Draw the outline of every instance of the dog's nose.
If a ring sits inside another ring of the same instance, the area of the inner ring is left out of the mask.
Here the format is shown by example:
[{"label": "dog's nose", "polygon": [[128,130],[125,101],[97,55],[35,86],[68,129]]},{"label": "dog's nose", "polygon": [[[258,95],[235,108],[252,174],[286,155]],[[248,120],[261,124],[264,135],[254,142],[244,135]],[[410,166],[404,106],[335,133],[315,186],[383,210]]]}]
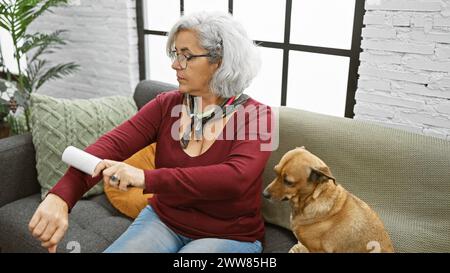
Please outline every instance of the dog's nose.
[{"label": "dog's nose", "polygon": [[270,199],[271,195],[270,194],[267,190],[264,190],[263,193],[262,192],[264,198],[269,199]]}]

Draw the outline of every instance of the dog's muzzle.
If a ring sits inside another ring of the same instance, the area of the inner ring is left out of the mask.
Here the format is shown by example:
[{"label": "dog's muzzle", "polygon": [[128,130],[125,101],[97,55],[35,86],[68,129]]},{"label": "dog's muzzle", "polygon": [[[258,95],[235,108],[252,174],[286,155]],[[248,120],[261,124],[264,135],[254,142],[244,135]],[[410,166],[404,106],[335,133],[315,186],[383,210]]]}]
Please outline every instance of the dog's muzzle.
[{"label": "dog's muzzle", "polygon": [[[271,194],[266,190],[264,190],[262,194],[264,198],[265,198],[269,200],[271,199]],[[285,197],[281,200],[279,201],[288,201],[289,199],[288,197]]]},{"label": "dog's muzzle", "polygon": [[262,194],[264,198],[269,199],[271,198],[271,194],[266,190],[264,190]]}]

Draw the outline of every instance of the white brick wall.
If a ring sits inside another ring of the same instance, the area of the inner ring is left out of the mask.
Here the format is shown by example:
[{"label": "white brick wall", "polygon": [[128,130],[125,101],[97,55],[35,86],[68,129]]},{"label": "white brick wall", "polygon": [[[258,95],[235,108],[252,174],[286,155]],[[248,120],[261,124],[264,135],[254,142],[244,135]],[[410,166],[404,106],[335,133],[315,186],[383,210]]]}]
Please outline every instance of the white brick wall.
[{"label": "white brick wall", "polygon": [[430,135],[450,140],[450,0],[366,0],[362,47],[363,51],[360,56],[359,79],[356,96],[355,119],[368,120],[426,135]]},{"label": "white brick wall", "polygon": [[68,44],[64,46],[58,52],[47,57],[51,61],[55,63],[63,63],[74,61],[81,66],[78,72],[71,76],[49,82],[42,86],[38,92],[56,97],[71,98],[89,98],[116,95],[131,95],[139,79],[135,0],[72,0],[70,6],[53,9],[53,13],[48,13],[36,20],[31,27],[31,32],[41,32],[50,33],[57,29],[65,29],[69,31],[64,35]]}]

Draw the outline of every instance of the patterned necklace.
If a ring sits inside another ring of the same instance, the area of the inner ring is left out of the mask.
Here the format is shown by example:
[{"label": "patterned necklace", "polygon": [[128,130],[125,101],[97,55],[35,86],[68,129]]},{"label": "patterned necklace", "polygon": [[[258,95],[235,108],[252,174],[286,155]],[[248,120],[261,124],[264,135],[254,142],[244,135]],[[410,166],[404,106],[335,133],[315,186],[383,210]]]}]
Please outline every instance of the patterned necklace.
[{"label": "patterned necklace", "polygon": [[227,116],[234,111],[236,107],[245,103],[249,97],[248,95],[240,93],[242,94],[225,99],[220,106],[222,114],[216,116],[216,112],[212,109],[202,113],[199,110],[200,106],[198,102],[201,98],[187,94],[184,95],[184,100],[186,104],[187,108],[187,113],[190,119],[190,127],[183,133],[183,137],[179,140],[183,149],[186,149],[190,141],[191,137],[191,132],[194,131],[195,137],[196,139],[200,139],[201,136],[203,136],[203,129],[207,122],[221,118],[223,118]]}]

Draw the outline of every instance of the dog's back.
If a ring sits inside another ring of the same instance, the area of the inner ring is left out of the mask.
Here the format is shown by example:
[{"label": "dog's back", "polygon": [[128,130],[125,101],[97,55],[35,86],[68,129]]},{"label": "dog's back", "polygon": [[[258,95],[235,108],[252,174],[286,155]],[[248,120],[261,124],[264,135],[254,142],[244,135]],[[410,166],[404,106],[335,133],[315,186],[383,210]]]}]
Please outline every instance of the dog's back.
[{"label": "dog's back", "polygon": [[[331,209],[329,215],[316,222],[316,224],[311,225],[305,230],[326,227],[322,231],[324,235],[321,239],[321,250],[325,252],[393,252],[394,250],[390,238],[386,231],[382,222],[376,213],[363,201],[347,191],[340,185],[335,188],[341,187],[342,194],[337,195],[333,203],[335,207]],[[318,198],[315,205],[321,206],[319,203],[325,201]],[[302,236],[306,245],[310,238]],[[343,204],[339,208],[339,203]]]}]

